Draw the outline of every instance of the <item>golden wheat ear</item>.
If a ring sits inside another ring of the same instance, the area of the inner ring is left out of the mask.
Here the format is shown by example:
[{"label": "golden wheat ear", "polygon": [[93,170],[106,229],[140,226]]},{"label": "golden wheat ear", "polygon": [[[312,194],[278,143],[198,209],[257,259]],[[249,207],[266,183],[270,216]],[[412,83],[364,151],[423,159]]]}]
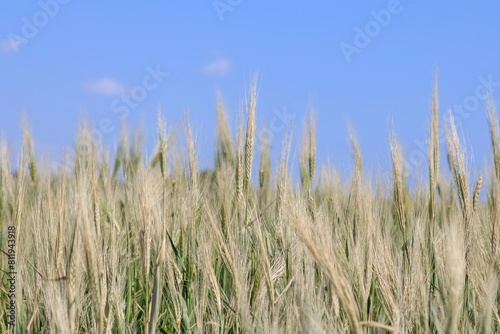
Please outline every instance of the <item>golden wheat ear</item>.
[{"label": "golden wheat ear", "polygon": [[299,157],[301,182],[304,191],[312,187],[316,166],[316,124],[314,108],[311,103],[309,110],[309,117],[307,123],[304,127],[302,136],[302,140]]},{"label": "golden wheat ear", "polygon": [[247,105],[247,122],[245,142],[245,154],[244,159],[245,165],[244,184],[245,190],[249,187],[251,180],[253,157],[255,134],[255,116],[257,97],[257,75],[250,84],[250,88]]},{"label": "golden wheat ear", "polygon": [[198,179],[197,175],[196,162],[195,140],[192,135],[191,126],[189,121],[187,121],[185,129],[188,146],[188,158],[189,174],[189,178],[190,184],[193,194],[196,194],[197,185]]},{"label": "golden wheat ear", "polygon": [[469,235],[472,216],[472,204],[470,200],[469,179],[465,156],[462,145],[459,139],[452,112],[449,110],[449,122],[446,128],[447,150],[452,177],[453,177],[459,200],[466,232],[466,240],[469,240]]},{"label": "golden wheat ear", "polygon": [[214,168],[219,169],[223,166],[228,166],[235,167],[235,158],[233,148],[233,141],[230,128],[226,109],[225,109],[223,100],[220,92],[218,92],[217,99],[216,113],[217,115],[216,140],[216,154],[215,160],[216,164]]},{"label": "golden wheat ear", "polygon": [[244,167],[244,162],[242,138],[243,127],[240,121],[238,127],[237,140],[235,149],[236,163],[235,183],[236,187],[236,202],[239,208],[242,204],[243,192],[244,176],[243,165]]},{"label": "golden wheat ear", "polygon": [[436,72],[435,82],[433,90],[432,105],[432,119],[429,131],[429,144],[428,148],[429,170],[430,201],[429,204],[429,218],[431,226],[431,233],[433,233],[434,223],[436,208],[436,190],[439,177],[439,168],[440,164],[439,149],[439,115],[438,92],[438,85],[437,74]]}]

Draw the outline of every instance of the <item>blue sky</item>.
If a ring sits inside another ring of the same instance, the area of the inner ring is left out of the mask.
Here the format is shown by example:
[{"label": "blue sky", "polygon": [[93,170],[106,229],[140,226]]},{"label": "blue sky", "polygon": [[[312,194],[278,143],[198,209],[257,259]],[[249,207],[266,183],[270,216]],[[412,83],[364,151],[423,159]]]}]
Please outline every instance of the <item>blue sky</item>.
[{"label": "blue sky", "polygon": [[[471,169],[474,174],[482,172],[484,159],[490,156],[490,148],[482,96],[485,86],[492,86],[495,100],[500,98],[500,20],[500,3],[496,1],[468,2],[392,1],[318,1],[311,3],[300,1],[276,1],[220,0],[191,3],[180,1],[131,2],[113,1],[44,0],[9,3],[0,14],[0,131],[11,146],[15,156],[21,139],[21,113],[25,113],[32,127],[37,151],[59,160],[63,146],[74,143],[78,122],[83,114],[101,129],[105,146],[112,149],[120,134],[121,115],[125,115],[129,128],[143,124],[150,148],[155,135],[157,105],[160,104],[168,125],[174,127],[188,110],[198,138],[200,165],[208,168],[213,162],[216,91],[220,89],[228,108],[232,124],[236,124],[238,107],[243,101],[252,73],[259,71],[259,98],[257,106],[257,132],[271,130],[276,154],[284,133],[284,121],[293,115],[295,122],[294,138],[297,142],[311,100],[316,108],[318,154],[321,162],[329,157],[333,164],[345,172],[352,164],[349,151],[348,124],[356,131],[366,165],[373,171],[390,169],[387,139],[387,122],[392,118],[408,159],[425,171],[427,163],[418,161],[425,152],[425,141],[429,119],[434,68],[438,67],[441,117],[450,108],[461,125],[468,151],[475,155]],[[443,154],[441,164],[443,170],[448,170]]]}]

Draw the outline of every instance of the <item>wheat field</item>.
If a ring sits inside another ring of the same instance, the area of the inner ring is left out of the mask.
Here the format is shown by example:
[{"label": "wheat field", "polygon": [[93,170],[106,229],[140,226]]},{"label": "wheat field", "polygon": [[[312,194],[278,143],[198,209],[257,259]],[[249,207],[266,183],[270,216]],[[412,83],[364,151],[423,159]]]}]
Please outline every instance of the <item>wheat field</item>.
[{"label": "wheat field", "polygon": [[[233,133],[222,100],[216,105],[215,167],[210,171],[200,172],[197,142],[188,119],[168,129],[159,111],[156,149],[150,158],[146,156],[140,134],[131,135],[124,129],[116,152],[109,153],[91,136],[92,130],[84,121],[79,127],[73,159],[66,154],[58,171],[52,171],[44,161],[36,161],[30,131],[24,127],[22,152],[18,161],[12,161],[6,141],[0,142],[0,214],[3,284],[0,293],[0,333],[372,333],[443,333],[496,332],[500,330],[499,304],[500,138],[495,103],[487,98],[485,122],[489,125],[492,149],[491,173],[472,180],[462,137],[450,113],[444,127],[445,151],[441,153],[437,79],[435,83],[428,132],[428,179],[410,188],[403,153],[394,128],[388,129],[392,174],[387,180],[363,169],[362,153],[354,134],[350,137],[354,169],[343,179],[333,166],[316,166],[315,117],[312,109],[302,134],[295,134],[291,125],[281,145],[281,158],[272,164],[269,145],[254,153],[258,94],[256,84],[250,86],[245,111]],[[15,263],[16,327],[9,325],[9,283],[6,278],[11,263]],[[295,136],[302,139],[298,155],[300,177],[292,175],[291,139]],[[10,244],[15,244],[14,262],[7,255]],[[178,145],[178,137],[184,137],[187,145]]]}]

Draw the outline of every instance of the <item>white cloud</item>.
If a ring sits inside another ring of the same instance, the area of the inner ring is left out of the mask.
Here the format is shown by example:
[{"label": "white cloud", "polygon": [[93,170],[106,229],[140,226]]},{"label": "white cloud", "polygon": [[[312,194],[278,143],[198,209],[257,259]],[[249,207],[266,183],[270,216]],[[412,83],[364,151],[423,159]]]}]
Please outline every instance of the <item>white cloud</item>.
[{"label": "white cloud", "polygon": [[108,77],[106,77],[94,82],[85,82],[83,85],[84,89],[91,93],[99,95],[108,96],[117,96],[127,92],[127,88],[125,86],[113,79]]},{"label": "white cloud", "polygon": [[217,59],[204,65],[202,69],[202,73],[206,75],[213,76],[225,76],[229,73],[232,68],[232,65],[230,61],[226,59]]}]

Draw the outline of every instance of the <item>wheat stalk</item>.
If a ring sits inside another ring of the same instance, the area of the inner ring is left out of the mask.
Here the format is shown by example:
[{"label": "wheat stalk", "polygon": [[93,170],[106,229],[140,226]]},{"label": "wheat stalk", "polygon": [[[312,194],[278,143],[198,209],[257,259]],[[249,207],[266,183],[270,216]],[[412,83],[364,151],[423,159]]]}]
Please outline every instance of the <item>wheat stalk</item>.
[{"label": "wheat stalk", "polygon": [[491,251],[493,256],[496,257],[497,245],[497,234],[500,218],[500,137],[497,112],[495,104],[491,97],[491,94],[487,94],[486,101],[487,116],[492,149],[493,164],[495,172],[492,178],[493,179],[492,184],[494,196],[493,200],[492,219]]},{"label": "wheat stalk", "polygon": [[87,188],[85,179],[83,177],[80,182],[80,208],[79,206],[81,220],[80,225],[82,229],[84,252],[85,252],[86,264],[88,276],[88,281],[91,293],[95,317],[97,325],[97,333],[102,334],[104,329],[104,316],[100,284],[100,281],[98,276],[100,271],[98,265],[98,261],[95,252],[95,248],[92,236],[90,225],[87,214],[86,191]]}]

